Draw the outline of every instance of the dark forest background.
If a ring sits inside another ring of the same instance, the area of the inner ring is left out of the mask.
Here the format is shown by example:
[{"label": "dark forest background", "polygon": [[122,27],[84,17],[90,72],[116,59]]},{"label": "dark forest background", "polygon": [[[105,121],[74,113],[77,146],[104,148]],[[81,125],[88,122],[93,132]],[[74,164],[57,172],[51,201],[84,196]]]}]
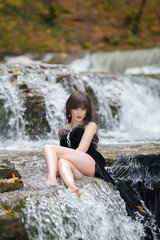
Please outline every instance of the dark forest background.
[{"label": "dark forest background", "polygon": [[26,53],[64,52],[73,52],[80,51],[84,49],[88,49],[92,51],[102,50],[103,51],[109,51],[119,49],[125,49],[148,48],[158,46],[160,46],[160,1],[158,0],[100,0],[33,0],[0,0],[0,56],[2,57],[6,55],[18,55]]}]

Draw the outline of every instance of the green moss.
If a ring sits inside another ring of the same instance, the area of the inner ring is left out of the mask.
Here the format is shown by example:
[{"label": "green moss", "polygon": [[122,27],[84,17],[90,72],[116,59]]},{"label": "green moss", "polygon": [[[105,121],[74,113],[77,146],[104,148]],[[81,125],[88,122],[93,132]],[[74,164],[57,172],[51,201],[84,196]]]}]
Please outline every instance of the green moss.
[{"label": "green moss", "polygon": [[86,42],[83,44],[83,48],[86,49],[93,49],[93,45],[89,42]]},{"label": "green moss", "polygon": [[21,200],[13,207],[13,211],[19,212],[23,211],[22,210],[25,206],[26,200],[24,199],[25,200]]}]

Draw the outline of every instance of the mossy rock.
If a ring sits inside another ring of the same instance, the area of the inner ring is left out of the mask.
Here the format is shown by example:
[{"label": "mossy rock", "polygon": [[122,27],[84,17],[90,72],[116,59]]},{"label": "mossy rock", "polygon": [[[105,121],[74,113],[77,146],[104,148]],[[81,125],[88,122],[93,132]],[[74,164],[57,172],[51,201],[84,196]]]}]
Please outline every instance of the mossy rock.
[{"label": "mossy rock", "polygon": [[7,209],[7,210],[1,207],[0,210],[0,240],[27,240],[29,239],[23,224],[19,213],[11,210],[12,209]]},{"label": "mossy rock", "polygon": [[13,191],[21,189],[23,187],[23,183],[21,179],[15,178],[12,178],[8,179],[0,179],[0,193],[11,191]]},{"label": "mossy rock", "polygon": [[8,159],[2,159],[4,158],[0,159],[0,193],[5,192],[17,190],[21,189],[23,186],[23,181],[21,179],[20,173],[16,170],[14,166]]},{"label": "mossy rock", "polygon": [[68,92],[72,92],[80,90],[79,89],[77,85],[77,76],[73,74],[69,74],[71,73],[67,74],[61,74],[57,76],[56,83],[60,83]]},{"label": "mossy rock", "polygon": [[35,139],[39,136],[41,136],[49,132],[50,132],[50,127],[46,117],[46,108],[44,98],[33,91],[32,92],[31,94],[25,94],[26,96],[25,105],[25,109],[24,118],[27,123],[26,126],[26,130],[31,139]]},{"label": "mossy rock", "polygon": [[0,179],[4,179],[6,178],[8,179],[13,177],[13,173],[15,177],[20,177],[21,179],[21,176],[19,172],[18,173],[18,169],[17,171],[12,163],[11,165],[11,162],[7,159],[2,158],[1,160],[0,158]]}]

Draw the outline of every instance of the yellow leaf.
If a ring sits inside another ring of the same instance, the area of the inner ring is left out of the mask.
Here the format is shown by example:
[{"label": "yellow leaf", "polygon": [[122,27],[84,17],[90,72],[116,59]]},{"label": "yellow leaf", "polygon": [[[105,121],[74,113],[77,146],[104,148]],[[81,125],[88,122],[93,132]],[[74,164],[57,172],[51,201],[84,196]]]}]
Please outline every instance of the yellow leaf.
[{"label": "yellow leaf", "polygon": [[8,213],[12,213],[12,210],[10,209],[7,210]]},{"label": "yellow leaf", "polygon": [[12,174],[12,178],[15,178],[15,176],[13,172]]},{"label": "yellow leaf", "polygon": [[13,75],[19,75],[19,73],[18,72],[14,72]]},{"label": "yellow leaf", "polygon": [[138,207],[142,212],[146,213],[146,212],[143,208],[142,206],[138,206]]},{"label": "yellow leaf", "polygon": [[6,213],[12,216],[14,216],[14,212],[10,209],[9,209],[5,211],[7,212]]}]

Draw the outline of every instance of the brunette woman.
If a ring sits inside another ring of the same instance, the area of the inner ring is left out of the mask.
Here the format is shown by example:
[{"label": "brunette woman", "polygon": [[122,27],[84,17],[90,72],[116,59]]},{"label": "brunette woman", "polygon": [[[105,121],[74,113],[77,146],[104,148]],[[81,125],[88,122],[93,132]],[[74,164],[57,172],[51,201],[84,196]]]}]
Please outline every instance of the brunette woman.
[{"label": "brunette woman", "polygon": [[100,153],[96,150],[97,146],[98,139],[97,132],[97,126],[95,122],[95,115],[91,101],[89,97],[83,92],[77,91],[70,95],[66,103],[65,114],[66,112],[66,120],[67,124],[59,130],[58,135],[60,142],[60,146],[50,145],[46,145],[43,147],[43,151],[47,166],[48,170],[48,178],[45,184],[56,186],[58,185],[56,180],[57,168],[60,174],[60,175],[67,187],[78,193],[79,189],[75,184],[75,179],[80,178],[84,176],[94,177],[94,176],[102,178],[107,181],[114,185],[113,181],[104,168],[105,166],[105,160]]}]

